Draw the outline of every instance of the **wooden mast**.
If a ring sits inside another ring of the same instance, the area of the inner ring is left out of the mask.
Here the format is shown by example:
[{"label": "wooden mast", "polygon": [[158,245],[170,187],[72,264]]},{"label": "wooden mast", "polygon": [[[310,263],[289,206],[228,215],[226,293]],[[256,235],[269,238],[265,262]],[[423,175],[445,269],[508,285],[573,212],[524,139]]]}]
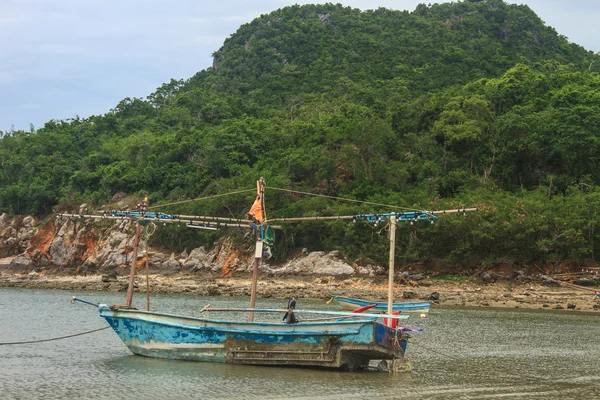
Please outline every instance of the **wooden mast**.
[{"label": "wooden mast", "polygon": [[146,295],[147,305],[146,310],[150,312],[150,298],[149,275],[149,266],[148,243],[148,228],[146,225],[144,228],[144,238],[145,256],[146,278]]},{"label": "wooden mast", "polygon": [[[134,241],[133,254],[131,265],[126,302],[126,307],[131,307],[133,294],[134,279],[136,270],[138,250],[141,233],[141,226],[138,219],[136,226],[136,233]],[[147,198],[145,198],[143,202],[138,205],[138,212],[145,212],[147,208],[146,209],[146,204]]]},{"label": "wooden mast", "polygon": [[[260,224],[257,229],[257,235],[255,251],[255,258],[253,267],[250,302],[250,308],[254,310],[256,302],[257,290],[258,270],[262,257],[263,246],[262,235],[262,222],[266,220],[266,216],[264,198],[264,178],[262,176],[257,182],[257,196],[259,197],[261,206],[261,214]],[[248,313],[248,322],[254,322],[254,311]]]},{"label": "wooden mast", "polygon": [[[389,263],[388,291],[388,314],[392,316],[393,310],[393,295],[394,273],[395,246],[396,224],[396,216],[392,215],[390,218],[389,233],[390,240]],[[388,319],[388,326],[392,326],[392,319]]]}]

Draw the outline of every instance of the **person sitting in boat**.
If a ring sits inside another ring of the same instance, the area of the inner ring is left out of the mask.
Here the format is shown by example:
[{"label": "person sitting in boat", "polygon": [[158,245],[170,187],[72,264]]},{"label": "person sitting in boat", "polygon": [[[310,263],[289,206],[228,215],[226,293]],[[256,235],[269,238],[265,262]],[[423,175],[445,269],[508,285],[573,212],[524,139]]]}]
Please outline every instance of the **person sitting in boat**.
[{"label": "person sitting in boat", "polygon": [[290,324],[297,323],[298,321],[296,317],[294,312],[296,305],[296,301],[294,297],[292,297],[288,302],[288,310],[285,315],[284,314],[283,320],[285,323]]}]

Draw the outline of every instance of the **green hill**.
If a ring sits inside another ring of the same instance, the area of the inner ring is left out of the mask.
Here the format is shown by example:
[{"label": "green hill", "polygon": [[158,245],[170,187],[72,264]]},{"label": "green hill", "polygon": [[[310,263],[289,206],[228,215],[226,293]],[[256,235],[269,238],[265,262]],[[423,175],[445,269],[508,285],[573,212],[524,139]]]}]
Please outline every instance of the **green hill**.
[{"label": "green hill", "polygon": [[569,43],[548,27],[526,6],[508,5],[500,1],[447,3],[428,7],[421,3],[413,13],[380,9],[366,12],[339,5],[288,7],[263,16],[241,27],[214,55],[214,78],[206,79],[200,75],[191,82],[210,82],[209,87],[220,92],[232,94],[244,94],[260,104],[285,102],[302,93],[330,93],[348,81],[379,88],[405,86],[409,94],[419,94],[448,86],[466,83],[476,79],[499,76],[520,61],[535,62],[546,60],[587,65],[589,54],[583,48]]},{"label": "green hill", "polygon": [[[414,209],[480,205],[481,211],[466,218],[449,218],[434,226],[401,226],[398,255],[404,262],[439,261],[477,265],[481,263],[592,262],[600,248],[598,235],[600,84],[598,56],[565,39],[541,21],[527,6],[510,5],[498,0],[482,0],[418,6],[413,13],[381,9],[365,12],[334,4],[285,7],[242,26],[215,52],[213,66],[184,81],[166,82],[146,99],[126,98],[104,115],[66,121],[50,121],[36,132],[5,131],[0,140],[0,208],[8,213],[48,215],[58,208],[69,209],[81,203],[106,204],[115,194],[148,195],[152,205],[252,188],[257,177],[263,174],[268,186],[393,205]],[[382,229],[338,222],[291,226],[276,241],[276,257],[282,257],[299,247],[341,251],[349,257],[385,263],[387,243]],[[308,197],[268,191],[269,216],[337,215],[392,210],[334,201],[326,197]],[[162,209],[167,212],[243,216],[252,201],[250,193],[187,204]],[[191,247],[215,237],[162,226],[153,239],[159,245],[175,248]]]}]

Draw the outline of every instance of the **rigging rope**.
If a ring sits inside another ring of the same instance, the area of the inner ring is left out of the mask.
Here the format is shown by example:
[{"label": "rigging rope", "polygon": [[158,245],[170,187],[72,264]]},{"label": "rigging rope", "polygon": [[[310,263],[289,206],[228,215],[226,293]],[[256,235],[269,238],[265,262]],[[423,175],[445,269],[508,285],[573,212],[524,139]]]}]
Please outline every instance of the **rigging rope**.
[{"label": "rigging rope", "polygon": [[[396,208],[413,211],[418,211],[417,209],[373,202],[364,201],[334,196],[313,193],[287,189],[265,186],[265,188],[279,191],[326,198],[344,201],[353,202],[370,205],[381,206],[391,208]],[[148,210],[153,209],[192,202],[202,200],[215,198],[254,191],[257,189],[247,189],[221,194],[202,197],[186,200],[163,204],[159,204],[148,207]]]},{"label": "rigging rope", "polygon": [[373,205],[382,206],[390,208],[397,208],[401,209],[415,211],[419,211],[416,209],[410,208],[372,202],[358,200],[340,197],[327,195],[317,194],[312,193],[288,189],[277,188],[265,186],[268,190],[269,189],[280,191],[300,194],[313,196],[318,197],[322,197],[351,202],[355,202],[365,204]]},{"label": "rigging rope", "polygon": [[88,334],[100,331],[106,329],[110,328],[112,327],[108,326],[106,327],[105,327],[93,330],[75,334],[64,336],[46,339],[26,341],[12,342],[7,342],[1,343],[0,341],[0,346],[3,345],[14,345],[25,344],[45,342],[64,339],[79,336]]},{"label": "rigging rope", "polygon": [[203,200],[208,199],[220,197],[227,196],[235,194],[244,193],[253,191],[257,191],[254,187],[253,189],[249,189],[243,190],[227,193],[209,196],[196,198],[194,199],[186,200],[175,202],[163,204],[159,204],[148,207],[148,209],[154,209],[160,207],[164,207],[174,205],[187,203],[195,201]]},{"label": "rigging rope", "polygon": [[[386,204],[352,199],[342,197],[318,194],[289,189],[278,188],[266,186],[264,188],[284,192],[294,193],[318,197],[328,198],[343,201],[386,207],[414,211],[419,211],[417,209]],[[255,191],[255,189],[248,189],[221,194],[196,198],[188,200],[184,200],[175,202],[155,205],[148,207],[148,210],[153,209],[192,202],[202,200],[227,196],[237,194],[251,192]]]},{"label": "rigging rope", "polygon": [[156,232],[157,226],[154,222],[150,222],[152,223],[148,225],[144,231],[144,239],[147,240]]}]

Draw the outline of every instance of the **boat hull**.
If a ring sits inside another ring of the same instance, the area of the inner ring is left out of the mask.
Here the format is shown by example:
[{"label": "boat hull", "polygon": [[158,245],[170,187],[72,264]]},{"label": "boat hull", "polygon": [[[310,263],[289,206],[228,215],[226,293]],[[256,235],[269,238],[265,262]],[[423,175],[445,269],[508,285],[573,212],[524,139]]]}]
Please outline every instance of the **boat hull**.
[{"label": "boat hull", "polygon": [[398,360],[403,358],[407,342],[407,335],[401,331],[390,328],[371,319],[355,321],[311,322],[293,324],[210,320],[134,310],[120,310],[100,305],[100,315],[105,318],[127,347],[136,355],[169,359],[247,364],[308,366],[355,369],[366,367],[371,360]]},{"label": "boat hull", "polygon": [[[369,312],[388,312],[388,306],[387,302],[370,302],[365,300],[335,296],[334,299],[346,310],[352,311],[359,307],[363,307],[372,304],[376,304],[376,306],[369,309]],[[430,302],[397,302],[393,304],[393,311],[399,311],[405,313],[429,313]]]}]

